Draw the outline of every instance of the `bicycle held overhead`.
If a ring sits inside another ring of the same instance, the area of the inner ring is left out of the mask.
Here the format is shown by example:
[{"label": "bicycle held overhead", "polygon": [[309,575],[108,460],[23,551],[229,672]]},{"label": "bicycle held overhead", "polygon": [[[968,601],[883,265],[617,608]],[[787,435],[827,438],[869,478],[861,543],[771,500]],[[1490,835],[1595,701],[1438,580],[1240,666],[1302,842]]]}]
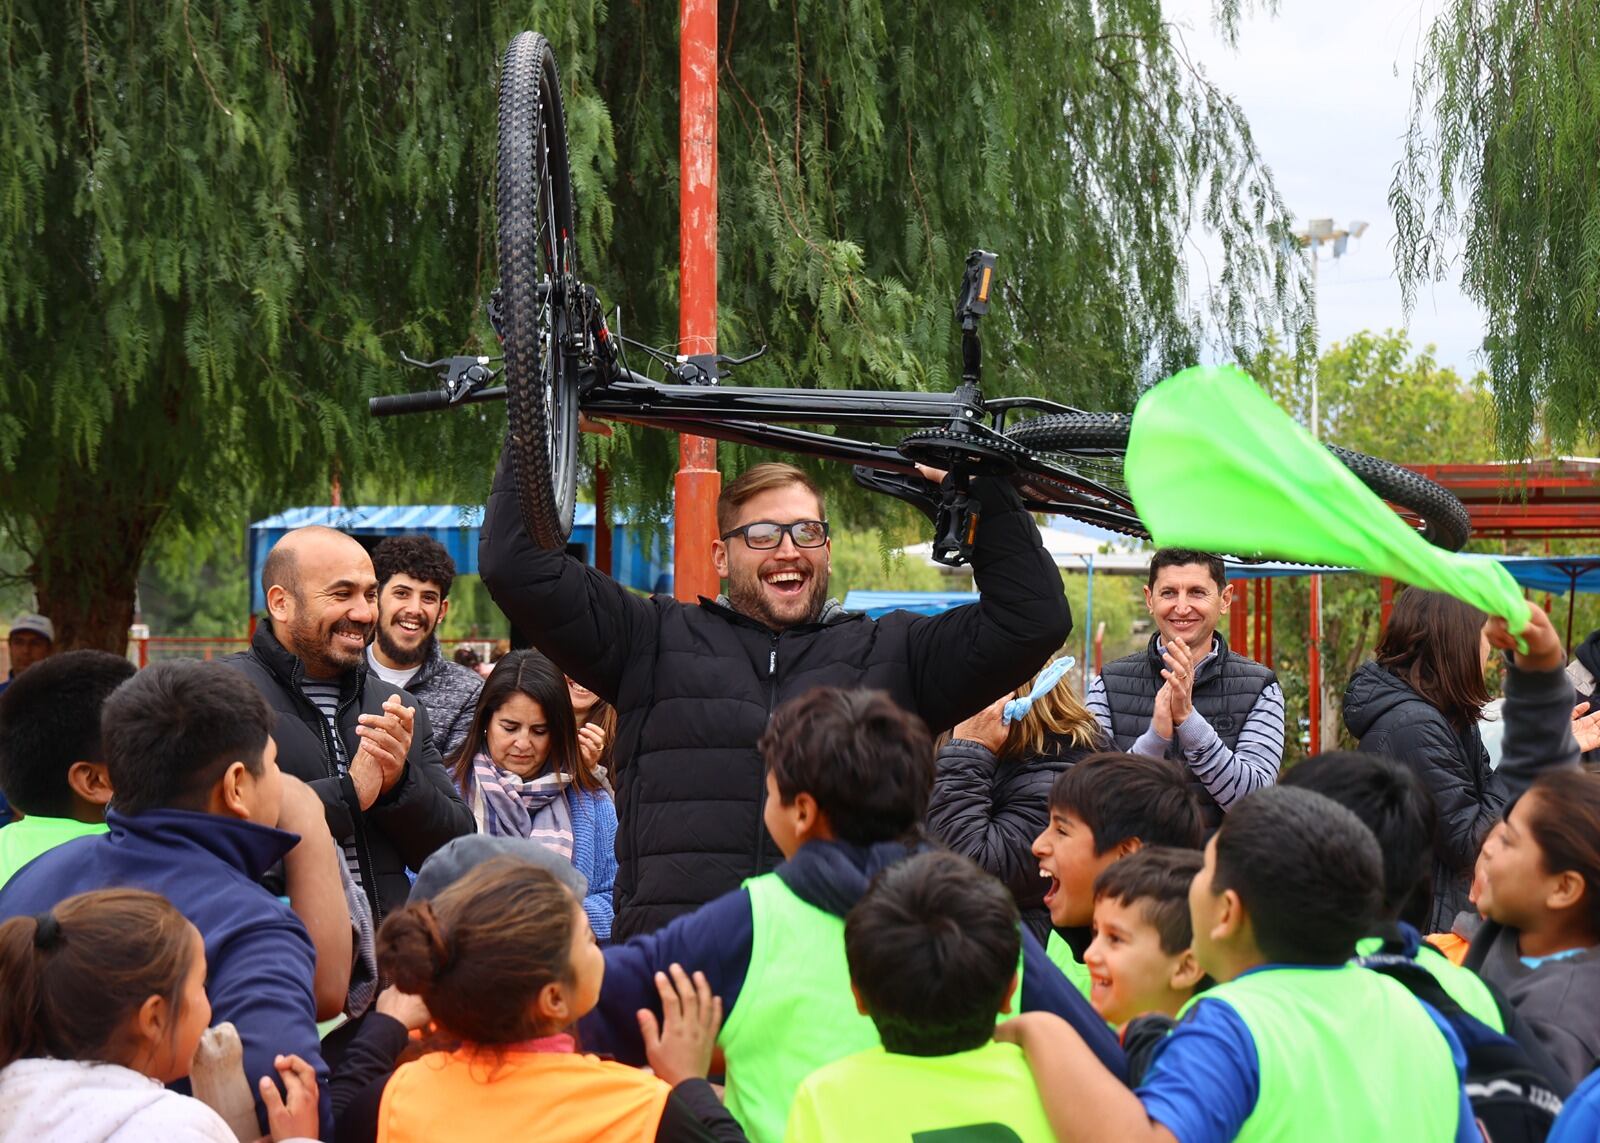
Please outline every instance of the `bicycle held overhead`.
[{"label": "bicycle held overhead", "polygon": [[[564,546],[571,530],[577,490],[579,418],[620,421],[851,464],[858,484],[912,503],[935,523],[934,559],[953,565],[968,562],[977,518],[966,484],[974,472],[1002,473],[1017,487],[1030,511],[1059,514],[1136,537],[1147,537],[1121,475],[1131,418],[1124,414],[1091,412],[1037,397],[984,397],[980,324],[989,309],[997,268],[997,254],[974,249],[966,260],[954,313],[961,331],[962,376],[953,389],[944,393],[751,387],[723,384],[737,367],[761,355],[669,355],[613,334],[595,288],[580,279],[575,262],[574,215],[561,89],[553,53],[542,36],[524,31],[507,48],[499,89],[498,248],[501,282],[486,307],[505,356],[456,356],[423,363],[402,354],[404,363],[436,373],[436,390],[370,399],[373,416],[415,413],[494,399],[508,402],[508,440],[523,520],[532,539],[546,547]],[[1469,536],[1467,513],[1450,492],[1398,465],[1329,445],[1329,449],[1370,488],[1419,523],[1424,537],[1440,547],[1457,551]],[[909,432],[893,445],[818,429],[903,428]],[[627,351],[640,351],[661,366],[668,380],[657,380],[627,367]],[[951,478],[937,489],[919,474],[918,464],[946,470]]]}]

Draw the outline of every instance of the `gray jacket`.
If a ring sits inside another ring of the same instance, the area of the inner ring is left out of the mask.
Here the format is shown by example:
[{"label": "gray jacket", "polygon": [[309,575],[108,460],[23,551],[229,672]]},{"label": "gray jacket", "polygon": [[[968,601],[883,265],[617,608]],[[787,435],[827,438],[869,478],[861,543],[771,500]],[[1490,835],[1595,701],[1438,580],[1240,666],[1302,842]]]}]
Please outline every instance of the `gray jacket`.
[{"label": "gray jacket", "polygon": [[436,748],[447,766],[453,763],[453,756],[467,737],[484,679],[476,672],[444,658],[436,638],[431,644],[428,656],[407,685],[406,690],[423,703],[427,711]]}]

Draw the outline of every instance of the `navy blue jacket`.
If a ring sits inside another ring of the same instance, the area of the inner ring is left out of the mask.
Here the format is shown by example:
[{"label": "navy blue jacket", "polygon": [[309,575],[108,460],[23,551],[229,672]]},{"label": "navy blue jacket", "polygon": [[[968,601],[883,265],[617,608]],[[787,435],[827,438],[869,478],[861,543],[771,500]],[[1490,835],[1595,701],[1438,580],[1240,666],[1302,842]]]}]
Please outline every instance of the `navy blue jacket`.
[{"label": "navy blue jacket", "polygon": [[46,912],[67,897],[94,890],[117,887],[141,888],[162,894],[200,930],[207,959],[206,990],[213,1009],[213,1023],[232,1022],[242,1040],[245,1074],[261,1115],[257,1083],[262,1076],[277,1076],[272,1063],[276,1054],[297,1054],[315,1069],[322,1092],[322,1137],[331,1138],[332,1117],[327,1088],[328,1070],[320,1054],[312,987],[316,951],[303,925],[290,908],[257,883],[260,877],[300,841],[297,835],[246,821],[213,814],[165,809],[130,816],[108,811],[109,834],[70,841],[29,862],[0,891],[0,919]]},{"label": "navy blue jacket", "polygon": [[[653,975],[677,962],[688,971],[702,970],[714,995],[722,997],[725,1017],[733,1011],[749,968],[753,942],[753,922],[749,892],[741,887],[669,922],[663,929],[605,948],[606,971],[598,1004],[579,1024],[579,1041],[585,1051],[612,1055],[622,1062],[637,1066],[647,1063],[636,1013],[646,1007],[660,1016],[660,1001]],[[813,841],[804,845],[776,871],[787,887],[807,903],[843,918],[860,898],[877,871],[927,846],[911,848],[899,842],[883,842],[864,848],[837,841]],[[1021,1011],[1050,1011],[1067,1020],[1114,1075],[1126,1078],[1125,1058],[1114,1033],[1045,954],[1042,946],[1024,926]]]}]

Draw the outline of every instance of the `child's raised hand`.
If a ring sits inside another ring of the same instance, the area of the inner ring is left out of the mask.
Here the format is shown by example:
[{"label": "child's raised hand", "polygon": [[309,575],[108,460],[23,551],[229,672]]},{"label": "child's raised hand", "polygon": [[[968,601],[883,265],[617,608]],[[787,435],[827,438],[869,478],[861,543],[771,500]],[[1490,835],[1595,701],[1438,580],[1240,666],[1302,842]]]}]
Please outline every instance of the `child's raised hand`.
[{"label": "child's raised hand", "polygon": [[[1561,641],[1548,616],[1537,604],[1528,600],[1529,620],[1520,632],[1512,633],[1504,617],[1490,616],[1484,627],[1485,634],[1492,646],[1513,652],[1515,665],[1525,671],[1549,671],[1561,667],[1566,659]],[[1519,650],[1517,641],[1519,637],[1527,642],[1527,651]]]},{"label": "child's raised hand", "polygon": [[661,997],[663,1018],[659,1027],[653,1011],[641,1009],[637,1014],[649,1064],[657,1076],[674,1086],[687,1079],[707,1077],[722,1019],[722,998],[713,995],[705,975],[697,970],[692,978],[675,962],[666,973],[656,972],[655,981]]},{"label": "child's raised hand", "polygon": [[274,1142],[291,1139],[316,1139],[320,1130],[319,1109],[320,1094],[314,1069],[297,1055],[280,1055],[275,1058],[275,1067],[284,1085],[286,1097],[280,1097],[276,1085],[270,1076],[263,1076],[259,1082],[261,1097],[267,1111],[270,1137]]}]

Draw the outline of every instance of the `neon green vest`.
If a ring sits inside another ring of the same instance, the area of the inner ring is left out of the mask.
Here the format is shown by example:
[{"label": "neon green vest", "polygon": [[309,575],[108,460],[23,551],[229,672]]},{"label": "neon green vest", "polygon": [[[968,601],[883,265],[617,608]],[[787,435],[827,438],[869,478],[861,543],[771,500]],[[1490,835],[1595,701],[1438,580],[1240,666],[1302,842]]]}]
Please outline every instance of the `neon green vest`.
[{"label": "neon green vest", "polygon": [[1081,993],[1087,999],[1090,994],[1092,983],[1088,968],[1077,959],[1070,945],[1052,928],[1045,947],[1046,955]]},{"label": "neon green vest", "polygon": [[1179,1017],[1199,1000],[1226,1002],[1243,1021],[1255,1044],[1259,1069],[1259,1099],[1235,1139],[1241,1141],[1364,1140],[1454,1141],[1459,1118],[1461,1084],[1447,1040],[1422,1005],[1399,982],[1352,965],[1322,969],[1275,968],[1254,972],[1217,986],[1188,1002]]},{"label": "neon green vest", "polygon": [[873,1022],[857,1012],[851,987],[843,939],[843,919],[806,903],[787,888],[776,874],[766,874],[744,882],[751,899],[753,937],[749,968],[735,1004],[717,1038],[726,1060],[726,1105],[754,1143],[779,1143],[795,1091],[806,1076],[824,1064],[880,1044]]},{"label": "neon green vest", "polygon": [[[1434,947],[1423,941],[1415,960],[1416,964],[1430,973],[1442,989],[1469,1014],[1499,1033],[1505,1033],[1503,1016],[1493,994],[1479,976],[1471,970],[1454,964]],[[1363,957],[1376,954],[1382,947],[1382,939],[1374,937],[1364,939],[1356,945],[1357,955]]]},{"label": "neon green vest", "polygon": [[81,837],[108,833],[108,827],[103,823],[85,823],[72,819],[41,817],[26,817],[0,830],[0,886],[4,885],[16,872],[33,859],[58,846]]},{"label": "neon green vest", "polygon": [[1051,1143],[1055,1140],[1022,1050],[1014,1045],[991,1042],[977,1049],[946,1056],[918,1057],[888,1053],[879,1046],[830,1063],[809,1076],[796,1093],[784,1138],[787,1143]]}]

